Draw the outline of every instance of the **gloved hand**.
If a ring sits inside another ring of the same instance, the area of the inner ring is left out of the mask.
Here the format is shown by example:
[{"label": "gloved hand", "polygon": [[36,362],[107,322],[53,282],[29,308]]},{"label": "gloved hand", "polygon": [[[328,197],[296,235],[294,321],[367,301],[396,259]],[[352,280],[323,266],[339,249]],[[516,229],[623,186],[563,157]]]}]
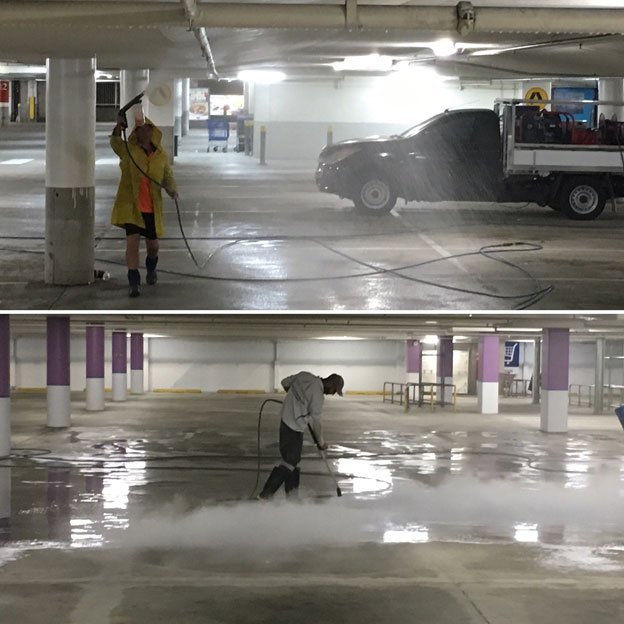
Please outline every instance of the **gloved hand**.
[{"label": "gloved hand", "polygon": [[317,449],[320,451],[326,451],[328,448],[328,444],[326,443],[322,443],[324,444],[317,444]]}]

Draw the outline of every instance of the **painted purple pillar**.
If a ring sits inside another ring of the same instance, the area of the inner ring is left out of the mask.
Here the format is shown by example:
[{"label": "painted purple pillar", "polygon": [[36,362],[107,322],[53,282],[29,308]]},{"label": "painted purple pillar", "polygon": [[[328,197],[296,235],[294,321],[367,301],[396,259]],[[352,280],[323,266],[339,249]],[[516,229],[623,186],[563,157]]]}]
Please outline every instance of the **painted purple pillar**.
[{"label": "painted purple pillar", "polygon": [[452,390],[451,386],[453,382],[453,336],[444,336],[439,338],[437,354],[437,382],[446,386],[441,390],[440,399],[442,404],[447,404],[452,402]]},{"label": "painted purple pillar", "polygon": [[47,427],[69,427],[71,423],[70,368],[70,317],[59,316],[47,317]]},{"label": "painted purple pillar", "polygon": [[498,336],[490,335],[485,335],[479,337],[479,357],[477,371],[477,384],[478,406],[480,413],[486,414],[490,413],[498,413],[499,376],[500,366],[500,341]]},{"label": "painted purple pillar", "polygon": [[11,447],[11,417],[10,394],[10,320],[9,315],[4,314],[0,316],[0,458],[9,456]]},{"label": "painted purple pillar", "polygon": [[104,410],[104,389],[105,367],[105,334],[103,325],[89,325],[86,329],[86,409],[89,411],[100,411]]},{"label": "painted purple pillar", "polygon": [[422,345],[418,340],[408,340],[406,343],[406,373],[420,373],[421,371]]},{"label": "painted purple pillar", "polygon": [[488,335],[479,337],[479,359],[477,373],[477,380],[484,382],[499,382],[500,361],[500,341],[498,336]]},{"label": "painted purple pillar", "polygon": [[144,341],[142,333],[131,333],[130,341],[131,347],[131,379],[130,381],[131,393],[136,394],[142,394],[144,391]]},{"label": "painted purple pillar", "polygon": [[566,432],[568,427],[568,395],[569,373],[569,346],[570,338],[569,329],[552,328],[543,330],[542,360],[541,426],[541,430],[547,432]]},{"label": "painted purple pillar", "polygon": [[112,335],[112,401],[124,401],[127,397],[127,335],[125,330],[123,331],[114,331]]}]

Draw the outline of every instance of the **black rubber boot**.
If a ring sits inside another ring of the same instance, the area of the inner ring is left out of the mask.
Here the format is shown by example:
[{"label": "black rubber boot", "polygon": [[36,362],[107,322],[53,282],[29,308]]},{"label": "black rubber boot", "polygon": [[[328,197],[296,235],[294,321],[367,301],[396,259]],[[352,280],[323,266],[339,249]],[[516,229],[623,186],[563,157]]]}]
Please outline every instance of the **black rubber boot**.
[{"label": "black rubber boot", "polygon": [[300,468],[296,468],[291,472],[290,472],[285,481],[285,490],[287,498],[298,498],[298,491],[300,480]]},{"label": "black rubber boot", "polygon": [[129,294],[130,297],[136,297],[140,295],[140,272],[136,269],[128,269]]},{"label": "black rubber boot", "polygon": [[290,475],[290,471],[284,466],[279,466],[274,467],[267,480],[262,491],[259,495],[259,498],[263,499],[267,499],[271,498],[288,477]]},{"label": "black rubber boot", "polygon": [[157,273],[156,268],[158,261],[158,256],[154,257],[147,256],[145,265],[147,270],[146,281],[148,285],[153,285],[157,283]]}]

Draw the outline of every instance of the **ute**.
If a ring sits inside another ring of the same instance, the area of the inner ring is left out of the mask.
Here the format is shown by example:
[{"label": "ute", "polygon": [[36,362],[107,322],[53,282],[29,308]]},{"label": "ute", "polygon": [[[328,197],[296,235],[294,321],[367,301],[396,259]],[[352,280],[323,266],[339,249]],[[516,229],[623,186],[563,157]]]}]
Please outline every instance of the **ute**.
[{"label": "ute", "polygon": [[[603,210],[607,199],[624,196],[624,125],[615,119],[607,120],[602,116],[594,129],[576,122],[570,113],[546,110],[527,100],[499,100],[494,109],[463,109],[443,112],[398,135],[349,140],[326,146],[320,153],[315,182],[321,191],[351,199],[359,211],[368,214],[385,214],[394,207],[398,198],[410,201],[532,202],[558,210],[571,219],[588,220],[596,218]],[[542,101],[541,105],[554,104],[558,107],[579,103]],[[622,105],[620,103],[595,101],[596,104]]]}]

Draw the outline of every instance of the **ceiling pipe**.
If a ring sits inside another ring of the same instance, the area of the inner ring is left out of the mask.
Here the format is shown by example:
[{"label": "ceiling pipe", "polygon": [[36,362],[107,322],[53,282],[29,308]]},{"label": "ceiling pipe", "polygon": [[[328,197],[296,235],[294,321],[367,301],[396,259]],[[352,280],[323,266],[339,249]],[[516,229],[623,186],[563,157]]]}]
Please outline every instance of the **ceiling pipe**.
[{"label": "ceiling pipe", "polygon": [[[355,0],[346,0],[342,5],[310,4],[271,4],[230,2],[195,4],[194,28],[246,28],[376,30],[383,29],[394,30],[433,31],[450,35],[473,33],[619,34],[624,34],[624,9],[564,8],[481,7],[471,2],[460,2],[455,6],[372,5],[360,4]],[[96,27],[100,26],[133,27],[180,26],[188,22],[184,9],[161,2],[130,3],[114,0],[98,3],[83,0],[50,2],[25,0],[4,0],[0,5],[0,22],[1,26],[43,24],[58,22]]]},{"label": "ceiling pipe", "polygon": [[206,59],[209,69],[210,77],[221,78],[217,70],[205,27],[197,27],[195,24],[199,8],[196,0],[182,0],[182,2],[187,20],[189,25],[189,29],[193,32],[201,47],[203,57]]}]

